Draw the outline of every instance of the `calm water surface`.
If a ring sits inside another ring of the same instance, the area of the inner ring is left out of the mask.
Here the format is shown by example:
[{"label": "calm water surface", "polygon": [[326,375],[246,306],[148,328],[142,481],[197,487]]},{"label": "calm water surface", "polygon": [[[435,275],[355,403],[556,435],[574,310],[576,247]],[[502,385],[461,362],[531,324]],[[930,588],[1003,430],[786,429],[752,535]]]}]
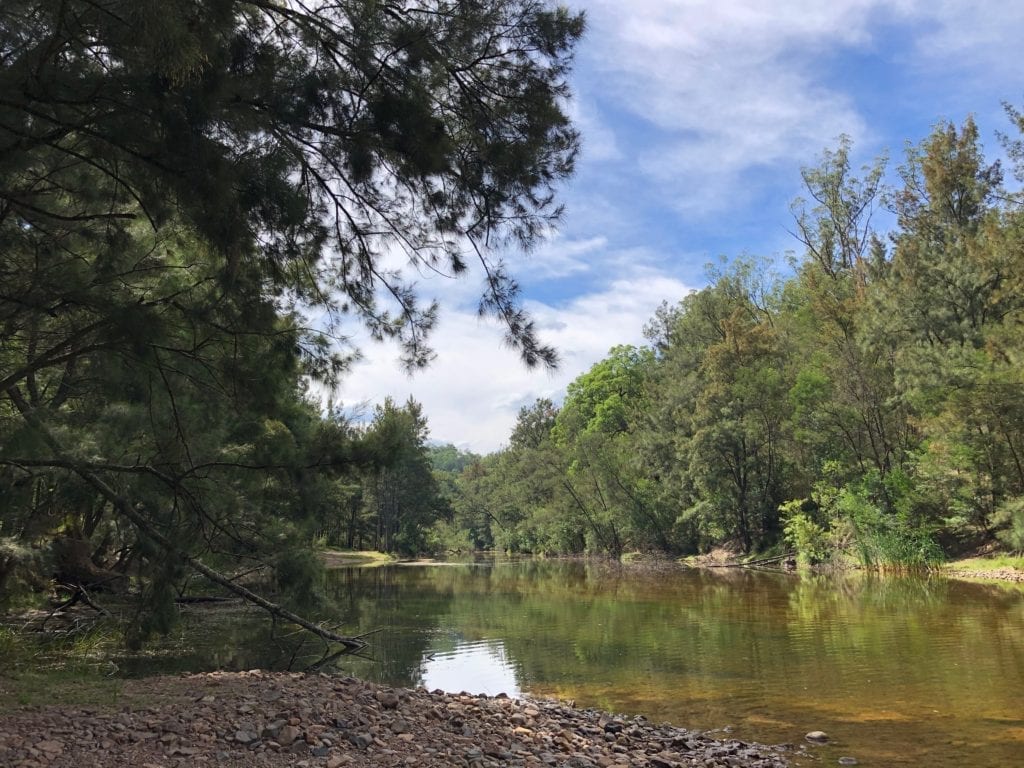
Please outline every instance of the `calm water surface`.
[{"label": "calm water surface", "polygon": [[[522,561],[435,566],[340,569],[329,573],[329,591],[349,634],[382,630],[371,637],[370,659],[343,658],[335,665],[343,671],[388,684],[485,693],[533,694],[575,700],[578,706],[596,707],[702,729],[728,728],[740,739],[799,743],[808,730],[825,730],[833,742],[810,751],[823,762],[796,759],[805,764],[835,765],[839,755],[853,755],[865,766],[941,766],[975,768],[1024,765],[1024,589],[939,579],[801,576],[736,570],[645,572],[602,563]],[[314,657],[315,645],[296,649],[283,638],[268,638],[256,624],[238,623],[230,637],[211,638],[175,666],[279,666]]]}]

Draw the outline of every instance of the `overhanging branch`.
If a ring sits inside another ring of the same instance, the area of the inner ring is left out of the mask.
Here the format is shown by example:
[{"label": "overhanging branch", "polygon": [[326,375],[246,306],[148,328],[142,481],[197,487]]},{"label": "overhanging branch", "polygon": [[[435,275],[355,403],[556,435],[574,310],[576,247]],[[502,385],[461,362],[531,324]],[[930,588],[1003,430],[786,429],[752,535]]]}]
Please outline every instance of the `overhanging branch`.
[{"label": "overhanging branch", "polygon": [[327,641],[337,643],[352,651],[364,648],[367,644],[360,639],[341,635],[326,629],[270,601],[258,594],[234,582],[229,577],[214,570],[192,555],[179,548],[145,518],[126,497],[120,494],[88,467],[81,465],[73,459],[26,401],[18,389],[12,388],[6,392],[27,423],[35,430],[61,463],[75,473],[107,499],[121,515],[132,523],[143,534],[167,552],[179,557],[202,576],[277,617],[297,625]]}]

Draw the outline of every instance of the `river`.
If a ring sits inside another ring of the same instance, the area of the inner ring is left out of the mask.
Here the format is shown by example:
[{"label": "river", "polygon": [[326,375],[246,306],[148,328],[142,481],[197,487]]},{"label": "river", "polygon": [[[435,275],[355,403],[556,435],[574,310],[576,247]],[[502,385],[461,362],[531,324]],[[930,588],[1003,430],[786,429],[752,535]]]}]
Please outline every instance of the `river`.
[{"label": "river", "polygon": [[[810,751],[827,765],[850,755],[866,766],[931,766],[971,768],[1024,765],[1024,589],[1018,586],[969,583],[939,578],[804,575],[733,570],[640,569],[601,562],[529,560],[337,569],[328,573],[327,591],[346,633],[375,632],[366,658],[345,657],[334,663],[337,670],[387,684],[479,693],[546,696],[692,728],[723,729],[740,739],[799,744],[807,731],[824,730],[832,741]],[[163,667],[148,659],[146,671],[300,665],[317,658],[314,642],[297,649],[290,637],[267,635],[266,622],[234,620],[230,632],[195,631],[209,619],[196,614],[184,625],[176,654],[167,654]]]}]

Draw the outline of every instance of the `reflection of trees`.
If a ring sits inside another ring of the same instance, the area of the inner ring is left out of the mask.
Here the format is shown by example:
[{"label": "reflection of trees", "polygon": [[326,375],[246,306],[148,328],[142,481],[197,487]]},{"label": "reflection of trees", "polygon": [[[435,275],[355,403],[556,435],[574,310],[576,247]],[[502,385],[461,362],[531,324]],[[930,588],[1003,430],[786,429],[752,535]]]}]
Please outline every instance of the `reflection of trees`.
[{"label": "reflection of trees", "polygon": [[458,593],[458,585],[445,578],[439,571],[464,572],[463,578],[469,578],[464,565],[441,568],[381,567],[377,568],[347,568],[327,571],[327,596],[340,612],[341,619],[345,627],[359,627],[358,632],[374,632],[365,658],[343,657],[335,664],[338,668],[364,678],[395,685],[414,686],[420,683],[419,674],[423,658],[436,644],[440,629]]},{"label": "reflection of trees", "polygon": [[[974,720],[1015,700],[1024,663],[1024,592],[940,580],[868,576],[840,577],[782,575],[738,570],[645,573],[602,562],[532,560],[498,564],[337,570],[328,573],[327,592],[347,633],[384,629],[371,637],[373,661],[343,658],[337,666],[345,672],[392,684],[417,685],[425,653],[451,650],[464,641],[500,640],[523,690],[578,698],[579,703],[714,726],[739,720],[751,712],[801,724],[827,723],[846,718],[875,722],[890,717],[926,729],[932,706],[940,702],[947,716]],[[188,663],[245,668],[281,663],[277,649],[257,623],[244,612],[217,626],[218,637]]]}]

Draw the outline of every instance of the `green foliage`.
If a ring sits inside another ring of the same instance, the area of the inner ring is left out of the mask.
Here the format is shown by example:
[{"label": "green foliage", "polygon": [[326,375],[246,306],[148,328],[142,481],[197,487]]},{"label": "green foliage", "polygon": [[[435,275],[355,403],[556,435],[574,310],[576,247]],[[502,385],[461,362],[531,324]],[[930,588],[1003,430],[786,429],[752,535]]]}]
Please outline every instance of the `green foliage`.
[{"label": "green foliage", "polygon": [[[854,172],[852,143],[846,138],[802,174],[808,197],[792,206],[803,251],[784,282],[758,259],[739,259],[710,271],[708,286],[659,309],[644,331],[652,348],[618,347],[569,385],[564,405],[553,419],[550,405],[521,413],[508,450],[483,460],[487,481],[473,480],[473,506],[492,514],[492,539],[516,549],[619,553],[628,549],[694,552],[725,544],[761,552],[787,541],[807,564],[850,550],[868,567],[926,568],[944,557],[939,541],[952,552],[991,539],[995,527],[1007,546],[1021,547],[1019,499],[1024,497],[1024,218],[1017,193],[1003,189],[999,165],[985,162],[973,120],[960,127],[941,122],[924,142],[909,148],[898,188],[884,186],[884,158]],[[896,227],[889,233],[876,231],[872,214],[881,204],[897,212]],[[1023,143],[1006,139],[1010,156],[1020,162]],[[1024,118],[1011,108],[1010,118],[1024,130]]]},{"label": "green foliage", "polygon": [[373,421],[361,436],[362,449],[374,457],[372,465],[365,474],[361,513],[350,518],[349,543],[358,535],[361,543],[376,550],[406,554],[417,554],[429,550],[428,531],[435,521],[449,513],[447,502],[432,467],[430,452],[426,444],[428,433],[427,424],[420,405],[411,399],[401,408],[388,397],[384,404],[376,408]]},{"label": "green foliage", "polygon": [[322,559],[307,547],[294,546],[279,553],[273,561],[273,572],[278,585],[277,594],[289,605],[300,611],[315,611],[324,607],[325,597],[323,590],[324,570]]},{"label": "green foliage", "polygon": [[917,569],[933,567],[941,563],[945,558],[941,549],[932,536],[926,531],[912,529],[892,522],[888,522],[858,531],[857,549],[861,564],[870,567],[890,567],[902,569]]},{"label": "green foliage", "polygon": [[480,460],[479,456],[471,452],[461,450],[450,444],[440,446],[431,446],[427,449],[431,464],[435,471],[453,474],[457,474],[463,471],[470,465]]},{"label": "green foliage", "polygon": [[785,524],[783,530],[786,542],[797,552],[798,562],[805,567],[817,564],[827,559],[831,551],[831,547],[826,530],[803,509],[804,503],[799,499],[781,504],[780,511]]},{"label": "green foliage", "polygon": [[997,535],[1000,540],[1013,551],[1024,552],[1024,497],[1016,497],[1004,501],[992,517],[992,525],[999,529]]},{"label": "green foliage", "polygon": [[[559,215],[554,186],[571,173],[579,139],[564,110],[571,53],[583,30],[583,16],[528,0],[489,0],[479,3],[428,2],[413,14],[358,0],[296,8],[276,3],[12,0],[0,6],[0,147],[0,537],[0,590],[6,600],[23,586],[42,591],[50,574],[91,588],[128,591],[139,609],[130,640],[135,643],[175,626],[174,598],[187,582],[188,563],[201,561],[233,574],[270,562],[282,596],[315,596],[316,571],[303,551],[316,541],[418,552],[432,522],[448,513],[425,450],[426,424],[418,405],[386,406],[369,429],[358,429],[307,396],[314,387],[334,388],[355,353],[346,352],[347,323],[363,324],[374,339],[395,338],[409,367],[427,364],[437,306],[422,303],[389,259],[404,253],[410,268],[466,274],[471,253],[488,276],[479,309],[504,321],[508,341],[529,365],[555,362],[520,305],[517,284],[489,250],[489,243],[530,246]],[[51,552],[51,563],[24,553]]]},{"label": "green foliage", "polygon": [[461,553],[477,551],[485,548],[474,540],[469,530],[460,526],[455,521],[439,520],[433,524],[426,534],[425,541],[426,550],[435,553]]}]

